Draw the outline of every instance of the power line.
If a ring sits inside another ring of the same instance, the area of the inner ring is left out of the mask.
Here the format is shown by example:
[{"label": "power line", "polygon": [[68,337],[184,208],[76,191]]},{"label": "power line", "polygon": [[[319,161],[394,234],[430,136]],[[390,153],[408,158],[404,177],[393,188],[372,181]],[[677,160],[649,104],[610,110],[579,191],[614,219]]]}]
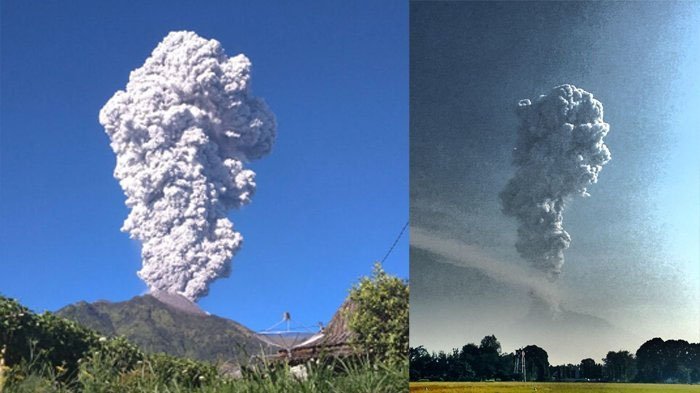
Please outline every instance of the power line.
[{"label": "power line", "polygon": [[391,246],[388,251],[382,259],[381,261],[382,265],[394,249],[397,244],[405,231],[409,224],[409,221],[407,221],[401,230],[394,242]]}]

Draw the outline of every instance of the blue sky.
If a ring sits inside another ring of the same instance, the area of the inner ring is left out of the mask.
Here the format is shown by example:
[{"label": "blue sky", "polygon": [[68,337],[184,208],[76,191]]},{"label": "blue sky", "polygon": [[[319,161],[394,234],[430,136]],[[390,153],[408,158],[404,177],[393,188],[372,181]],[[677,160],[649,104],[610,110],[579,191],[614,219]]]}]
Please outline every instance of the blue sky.
[{"label": "blue sky", "polygon": [[[121,188],[112,176],[115,160],[106,135],[98,122],[98,112],[114,92],[125,87],[130,71],[139,67],[169,30],[192,30],[204,37],[219,40],[229,56],[244,52],[253,62],[253,92],[266,100],[278,119],[278,138],[272,154],[250,165],[257,173],[258,191],[250,205],[229,215],[246,240],[243,249],[234,259],[231,277],[217,281],[200,304],[206,310],[238,321],[256,330],[275,323],[287,309],[301,325],[328,321],[359,276],[370,273],[373,260],[381,259],[408,218],[408,7],[405,1],[360,2],[215,2],[156,1],[141,3],[111,1],[31,2],[2,0],[1,31],[0,228],[0,293],[16,298],[36,311],[53,310],[80,300],[125,300],[147,289],[135,273],[140,267],[140,245],[119,230],[127,213]],[[408,277],[408,241],[405,235],[384,265],[389,272]]]}]

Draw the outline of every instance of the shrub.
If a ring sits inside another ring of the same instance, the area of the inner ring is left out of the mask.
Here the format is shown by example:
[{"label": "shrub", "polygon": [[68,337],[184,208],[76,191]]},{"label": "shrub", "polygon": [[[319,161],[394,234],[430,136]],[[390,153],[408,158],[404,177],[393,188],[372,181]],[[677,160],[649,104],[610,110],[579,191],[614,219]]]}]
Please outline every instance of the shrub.
[{"label": "shrub", "polygon": [[132,368],[144,355],[138,348],[120,337],[114,338],[101,337],[97,332],[83,327],[76,323],[56,316],[51,313],[35,314],[12,299],[0,296],[0,350],[3,350],[3,361],[6,367],[14,368],[13,376],[18,377],[27,373],[37,373],[44,375],[49,371],[56,374],[58,380],[67,384],[76,378],[81,362],[87,361],[97,354],[111,358],[113,368],[119,372]]},{"label": "shrub", "polygon": [[406,362],[408,357],[408,333],[409,327],[408,314],[409,288],[406,281],[386,273],[378,261],[374,266],[371,277],[364,277],[351,289],[349,298],[355,309],[347,314],[349,328],[355,335],[354,343],[373,358],[384,361],[395,362]]}]

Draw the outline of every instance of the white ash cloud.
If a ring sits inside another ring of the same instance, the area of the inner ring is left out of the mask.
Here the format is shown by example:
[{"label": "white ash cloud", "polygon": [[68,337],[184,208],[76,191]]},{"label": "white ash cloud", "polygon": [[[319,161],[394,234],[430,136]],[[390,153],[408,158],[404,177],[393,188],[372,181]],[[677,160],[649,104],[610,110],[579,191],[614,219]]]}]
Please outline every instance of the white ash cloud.
[{"label": "white ash cloud", "polygon": [[588,196],[587,187],[598,181],[598,175],[611,156],[603,140],[609,130],[609,125],[603,121],[603,105],[589,93],[572,85],[561,85],[553,89],[546,95],[542,95],[533,103],[526,99],[519,102],[517,112],[520,122],[516,147],[513,152],[513,163],[517,168],[515,175],[508,183],[500,195],[504,214],[515,217],[519,223],[516,247],[520,255],[535,267],[545,272],[551,279],[555,279],[561,271],[564,260],[564,252],[569,246],[572,237],[563,229],[563,213],[566,201],[573,195]]},{"label": "white ash cloud", "polygon": [[527,290],[529,294],[547,304],[551,310],[558,311],[562,300],[560,294],[554,283],[550,283],[535,270],[508,263],[488,255],[479,247],[448,238],[420,227],[412,227],[410,234],[410,246],[419,249],[427,251],[439,257],[436,261],[450,264],[455,266],[472,268],[497,281]]},{"label": "white ash cloud", "polygon": [[273,114],[263,100],[251,95],[251,63],[243,53],[229,59],[218,41],[204,39],[192,32],[170,32],[141,67],[131,72],[126,89],[117,91],[100,112],[99,119],[111,141],[111,146],[117,157],[114,173],[126,195],[126,204],[131,210],[121,229],[142,243],[142,268],[138,273],[152,291],[179,293],[194,301],[205,295],[212,280],[230,275],[230,260],[242,245],[242,237],[227,217],[228,211],[249,203],[256,187],[254,171],[245,168],[246,163],[269,153],[276,138],[276,122]]}]

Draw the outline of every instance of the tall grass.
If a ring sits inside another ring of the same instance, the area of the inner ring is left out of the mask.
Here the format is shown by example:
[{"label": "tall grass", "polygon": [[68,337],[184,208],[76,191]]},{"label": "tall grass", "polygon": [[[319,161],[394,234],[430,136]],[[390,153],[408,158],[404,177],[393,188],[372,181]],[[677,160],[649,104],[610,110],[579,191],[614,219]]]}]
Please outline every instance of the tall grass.
[{"label": "tall grass", "polygon": [[410,393],[530,393],[534,392],[541,393],[659,393],[700,393],[700,385],[658,384],[610,383],[530,382],[526,383],[522,382],[410,382]]},{"label": "tall grass", "polygon": [[102,354],[98,352],[81,361],[77,374],[68,378],[60,367],[53,367],[38,354],[28,361],[23,361],[4,371],[5,386],[0,385],[0,391],[10,393],[79,393],[139,393],[143,392],[172,393],[198,392],[205,393],[278,393],[286,392],[313,393],[399,393],[408,391],[408,365],[380,363],[364,359],[355,359],[316,361],[304,364],[305,374],[301,377],[287,364],[279,362],[265,362],[247,367],[238,379],[219,373],[215,368],[198,367],[194,373],[183,363],[175,363],[165,357],[151,356],[139,362],[132,368],[120,368],[117,363],[119,359],[110,353]]}]

